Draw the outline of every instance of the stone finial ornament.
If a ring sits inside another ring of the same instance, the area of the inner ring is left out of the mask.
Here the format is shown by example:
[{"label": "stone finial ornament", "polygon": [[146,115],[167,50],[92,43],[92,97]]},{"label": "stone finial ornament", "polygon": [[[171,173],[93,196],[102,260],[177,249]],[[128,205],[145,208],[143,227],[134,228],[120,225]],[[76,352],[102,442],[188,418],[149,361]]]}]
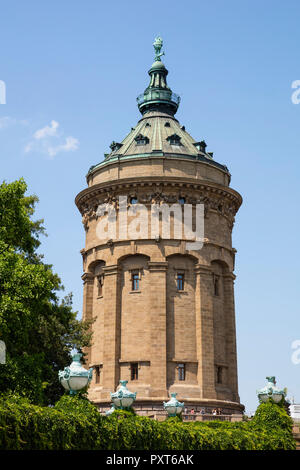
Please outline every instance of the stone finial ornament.
[{"label": "stone finial ornament", "polygon": [[65,389],[69,391],[70,395],[74,395],[80,390],[87,386],[91,380],[92,376],[93,368],[85,369],[81,364],[80,359],[83,355],[81,353],[73,354],[73,361],[69,367],[65,367],[63,371],[59,371],[59,380],[61,384]]},{"label": "stone finial ornament", "polygon": [[164,409],[167,411],[169,417],[174,417],[180,414],[181,414],[182,411],[184,407],[184,402],[179,402],[176,397],[177,395],[177,393],[171,393],[171,399],[167,402],[163,402]]},{"label": "stone finial ornament", "polygon": [[116,409],[114,404],[112,404],[110,409],[107,411],[106,411],[105,415],[108,416],[110,416]]},{"label": "stone finial ornament", "polygon": [[279,389],[276,385],[276,380],[275,376],[268,376],[270,377],[266,377],[266,378],[268,382],[266,386],[261,389],[257,391],[258,398],[260,402],[266,402],[271,398],[275,403],[279,403],[282,399],[282,398],[286,396],[286,389]]},{"label": "stone finial ornament", "polygon": [[111,393],[111,399],[115,408],[118,409],[126,409],[131,407],[136,398],[137,393],[135,392],[131,392],[127,389],[126,384],[129,382],[126,380],[121,380],[120,383],[120,387],[115,393]]}]

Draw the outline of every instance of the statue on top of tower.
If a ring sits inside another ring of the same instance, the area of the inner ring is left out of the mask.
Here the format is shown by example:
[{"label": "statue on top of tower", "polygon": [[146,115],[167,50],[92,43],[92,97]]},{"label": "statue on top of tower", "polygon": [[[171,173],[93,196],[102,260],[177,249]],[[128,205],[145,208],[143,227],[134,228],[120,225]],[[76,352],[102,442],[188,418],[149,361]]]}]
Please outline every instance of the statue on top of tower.
[{"label": "statue on top of tower", "polygon": [[165,54],[166,53],[162,52],[161,51],[163,45],[163,41],[161,37],[159,36],[157,36],[153,44],[155,51],[155,61],[161,61],[161,56]]}]

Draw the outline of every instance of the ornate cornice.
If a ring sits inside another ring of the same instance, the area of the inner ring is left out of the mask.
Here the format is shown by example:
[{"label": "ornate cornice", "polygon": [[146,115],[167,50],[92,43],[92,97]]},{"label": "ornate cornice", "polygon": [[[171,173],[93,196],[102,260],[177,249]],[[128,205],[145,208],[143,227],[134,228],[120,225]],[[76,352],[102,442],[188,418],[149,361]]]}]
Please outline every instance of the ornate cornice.
[{"label": "ornate cornice", "polygon": [[78,208],[82,213],[85,203],[96,197],[108,195],[112,195],[113,193],[124,194],[129,194],[131,190],[136,191],[141,189],[156,188],[158,192],[162,192],[163,188],[170,186],[174,189],[196,191],[207,191],[213,194],[225,197],[235,202],[238,211],[238,209],[242,203],[242,198],[240,194],[233,189],[211,181],[205,180],[195,180],[194,178],[174,177],[156,176],[151,177],[147,177],[119,179],[96,184],[85,189],[78,194],[75,199],[75,202]]},{"label": "ornate cornice", "polygon": [[76,204],[82,215],[82,221],[86,229],[88,229],[89,220],[97,218],[97,208],[99,204],[111,204],[114,208],[118,209],[119,202],[118,195],[127,195],[129,199],[128,206],[130,206],[130,198],[134,198],[138,197],[139,202],[145,205],[158,204],[166,203],[171,204],[177,203],[179,197],[184,198],[186,203],[191,204],[198,204],[203,203],[205,207],[205,217],[210,210],[219,214],[227,218],[229,227],[232,228],[234,223],[234,217],[242,202],[242,198],[239,193],[230,188],[213,182],[186,178],[145,177],[140,179],[132,178],[101,183],[85,189],[78,194],[75,200]]}]

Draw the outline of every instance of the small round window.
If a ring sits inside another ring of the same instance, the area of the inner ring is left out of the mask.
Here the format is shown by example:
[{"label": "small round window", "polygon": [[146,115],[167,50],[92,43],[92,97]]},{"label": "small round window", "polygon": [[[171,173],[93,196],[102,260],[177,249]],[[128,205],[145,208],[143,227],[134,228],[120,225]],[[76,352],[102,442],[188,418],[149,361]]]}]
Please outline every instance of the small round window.
[{"label": "small round window", "polygon": [[178,201],[180,205],[181,203],[182,205],[185,204],[186,201],[184,197],[180,197]]}]

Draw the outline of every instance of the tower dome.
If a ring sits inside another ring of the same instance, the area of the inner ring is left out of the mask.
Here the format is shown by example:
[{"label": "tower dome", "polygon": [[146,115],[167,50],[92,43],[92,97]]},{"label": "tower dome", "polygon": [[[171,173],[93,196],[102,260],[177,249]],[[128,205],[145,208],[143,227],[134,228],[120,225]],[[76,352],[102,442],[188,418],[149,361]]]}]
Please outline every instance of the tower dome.
[{"label": "tower dome", "polygon": [[[240,412],[243,408],[238,396],[234,292],[234,267],[236,250],[232,246],[231,236],[235,215],[242,202],[241,196],[230,187],[230,174],[226,165],[216,162],[203,139],[196,141],[175,117],[180,100],[167,85],[168,72],[162,61],[162,40],[159,36],[154,42],[155,58],[149,72],[151,82],[137,101],[142,117],[121,142],[111,142],[110,151],[101,162],[91,167],[87,175],[88,186],[76,196],[76,201],[86,233],[85,247],[81,250],[84,270],[83,319],[92,320],[93,337],[92,346],[86,350],[88,367],[95,367],[94,378],[89,389],[89,398],[95,402],[103,412],[110,408],[110,393],[115,391],[120,381],[127,380],[130,390],[137,392],[135,407],[138,412],[147,413],[163,409],[163,404],[173,392],[189,408],[210,410],[217,407],[228,413]],[[192,233],[195,229],[195,216],[200,205],[203,209],[204,227],[201,248],[191,245]],[[188,207],[192,208],[193,220],[191,231],[186,233],[183,221]],[[170,222],[170,230],[164,231],[162,221],[165,214]],[[151,227],[153,207],[156,212],[156,230]],[[178,222],[183,224],[178,232]]]},{"label": "tower dome", "polygon": [[187,159],[192,159],[200,161],[220,169],[227,175],[228,182],[230,177],[227,167],[217,162],[213,158],[213,153],[205,151],[207,146],[204,140],[200,141],[196,141],[179,122],[174,116],[178,108],[181,98],[177,95],[168,87],[166,77],[168,72],[161,60],[162,53],[161,50],[163,43],[161,37],[156,37],[154,44],[156,53],[154,62],[149,70],[150,80],[149,86],[145,89],[144,93],[138,96],[137,101],[142,117],[135,127],[132,127],[130,133],[120,142],[113,141],[110,145],[110,153],[105,154],[105,160],[91,167],[88,174],[88,182],[97,173],[98,169],[109,163],[123,159],[156,156],[162,155],[168,158],[173,158],[177,156]]}]

